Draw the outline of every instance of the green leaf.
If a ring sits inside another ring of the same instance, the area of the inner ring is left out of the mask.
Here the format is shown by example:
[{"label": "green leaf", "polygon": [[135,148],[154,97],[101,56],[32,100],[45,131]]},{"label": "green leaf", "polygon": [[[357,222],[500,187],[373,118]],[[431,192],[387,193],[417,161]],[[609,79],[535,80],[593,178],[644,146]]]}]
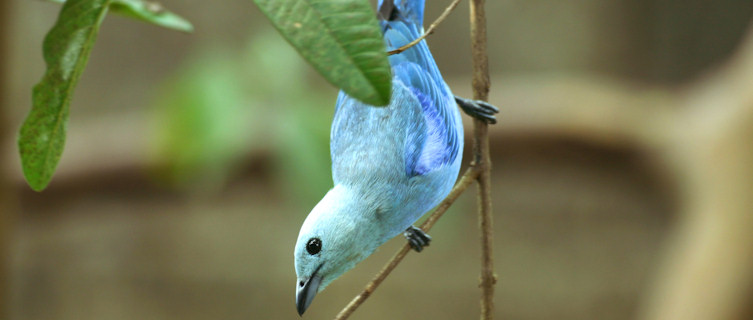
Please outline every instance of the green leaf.
[{"label": "green leaf", "polygon": [[[111,11],[119,14],[169,29],[186,32],[193,32],[193,25],[185,19],[165,9],[160,3],[156,2],[140,0],[112,0],[110,7]],[[67,0],[49,0],[47,1],[58,3],[63,3]]]},{"label": "green leaf", "polygon": [[47,68],[46,72],[41,81],[34,87],[32,96],[33,104],[32,109],[21,127],[18,142],[24,174],[31,188],[37,191],[43,190],[48,184],[60,159],[64,147],[69,111],[69,106],[73,91],[87,62],[101,23],[110,4],[110,0],[69,0],[63,6],[57,21],[45,38],[43,45],[43,53]]},{"label": "green leaf", "polygon": [[256,4],[271,21],[274,26],[288,41],[324,78],[350,95],[368,104],[382,106],[389,103],[391,91],[391,71],[382,37],[374,11],[370,7],[369,0],[253,0]]}]

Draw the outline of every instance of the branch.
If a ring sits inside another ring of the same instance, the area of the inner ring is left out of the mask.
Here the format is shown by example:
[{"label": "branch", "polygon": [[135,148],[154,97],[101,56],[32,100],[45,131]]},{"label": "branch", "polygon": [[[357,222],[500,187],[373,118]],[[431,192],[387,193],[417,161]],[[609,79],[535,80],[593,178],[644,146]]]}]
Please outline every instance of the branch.
[{"label": "branch", "polygon": [[[346,319],[361,305],[398,265],[411,249],[407,242],[388,262],[370,282],[366,286],[335,318],[335,320],[342,320]],[[480,171],[475,167],[470,167],[456,184],[448,196],[444,199],[424,222],[419,226],[422,230],[428,232],[438,220],[470,185],[478,176]]]},{"label": "branch", "polygon": [[430,26],[421,36],[409,43],[397,49],[390,51],[388,51],[388,55],[398,54],[416,45],[417,44],[429,35],[432,34],[439,25],[455,8],[459,4],[460,0],[454,0],[444,11]]},{"label": "branch", "polygon": [[[493,253],[492,248],[493,238],[491,196],[491,165],[489,149],[488,124],[482,120],[474,119],[474,158],[475,165],[480,171],[478,179],[479,190],[478,191],[479,225],[481,236],[481,280],[480,284],[482,295],[480,303],[481,307],[481,319],[488,320],[493,319],[494,309],[493,297],[496,280],[493,270]],[[484,6],[484,0],[470,0],[471,44],[473,63],[473,78],[472,83],[474,99],[487,101],[490,87],[487,48],[486,21]]]}]

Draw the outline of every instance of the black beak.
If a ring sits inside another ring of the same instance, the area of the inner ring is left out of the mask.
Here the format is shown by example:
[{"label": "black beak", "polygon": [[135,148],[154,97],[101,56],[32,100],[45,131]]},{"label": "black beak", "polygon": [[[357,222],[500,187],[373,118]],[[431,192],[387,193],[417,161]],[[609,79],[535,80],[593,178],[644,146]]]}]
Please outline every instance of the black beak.
[{"label": "black beak", "polygon": [[296,305],[298,313],[302,316],[311,303],[318,291],[321,281],[321,277],[315,273],[308,279],[301,280],[297,283],[296,290]]}]

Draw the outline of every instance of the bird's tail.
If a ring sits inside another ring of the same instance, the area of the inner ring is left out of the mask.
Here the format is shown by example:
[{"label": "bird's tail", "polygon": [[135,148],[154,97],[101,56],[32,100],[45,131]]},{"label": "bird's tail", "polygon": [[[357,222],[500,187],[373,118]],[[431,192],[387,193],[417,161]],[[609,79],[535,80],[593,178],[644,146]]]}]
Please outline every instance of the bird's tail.
[{"label": "bird's tail", "polygon": [[415,25],[421,27],[423,23],[424,10],[425,0],[378,0],[378,13],[380,21],[393,21],[400,20],[406,23],[410,23]]},{"label": "bird's tail", "polygon": [[[425,0],[379,0],[378,5],[378,19],[383,32],[386,46],[388,51],[397,49],[407,44],[421,36],[423,32],[423,25],[422,27]],[[403,61],[408,61],[416,63],[430,70],[434,62],[424,40],[417,45],[400,54],[390,56],[390,62],[394,66]]]},{"label": "bird's tail", "polygon": [[[397,49],[420,37],[424,31],[422,25],[425,4],[425,0],[378,0],[378,17],[384,36],[385,43],[388,51]],[[416,45],[398,54],[390,55],[389,59],[395,73],[404,83],[421,88],[427,78],[434,81],[439,88],[445,86],[435,62],[424,39]],[[418,66],[427,77],[416,74],[416,70],[409,65]]]}]

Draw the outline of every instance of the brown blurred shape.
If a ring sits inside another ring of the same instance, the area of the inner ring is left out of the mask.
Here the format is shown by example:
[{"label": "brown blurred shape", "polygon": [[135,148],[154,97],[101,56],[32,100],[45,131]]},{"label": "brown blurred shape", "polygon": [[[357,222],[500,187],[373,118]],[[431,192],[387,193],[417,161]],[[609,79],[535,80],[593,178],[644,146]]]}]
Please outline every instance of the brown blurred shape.
[{"label": "brown blurred shape", "polygon": [[[11,234],[9,231],[13,230],[11,226],[14,211],[13,204],[15,198],[12,194],[14,190],[11,186],[10,176],[4,174],[0,174],[0,318],[5,319],[8,317],[7,305],[8,301],[8,297],[7,293],[9,289],[8,282],[9,274],[8,270],[9,262],[9,245]],[[9,69],[7,65],[11,59],[8,58],[10,39],[10,13],[11,1],[0,1],[0,141],[6,141],[11,135],[13,126],[9,125],[6,112],[10,107],[9,90]],[[5,162],[7,157],[2,156],[0,159],[0,168],[6,168]]]},{"label": "brown blurred shape", "polygon": [[654,278],[653,291],[647,292],[640,319],[750,319],[753,288],[753,26],[734,56],[715,71],[679,88],[637,88],[617,82],[585,78],[536,79],[495,83],[500,105],[514,107],[502,112],[502,125],[493,127],[499,137],[533,136],[569,138],[590,144],[633,147],[655,159],[658,165],[669,172],[671,181],[680,192],[679,207],[681,211],[660,271]]}]

